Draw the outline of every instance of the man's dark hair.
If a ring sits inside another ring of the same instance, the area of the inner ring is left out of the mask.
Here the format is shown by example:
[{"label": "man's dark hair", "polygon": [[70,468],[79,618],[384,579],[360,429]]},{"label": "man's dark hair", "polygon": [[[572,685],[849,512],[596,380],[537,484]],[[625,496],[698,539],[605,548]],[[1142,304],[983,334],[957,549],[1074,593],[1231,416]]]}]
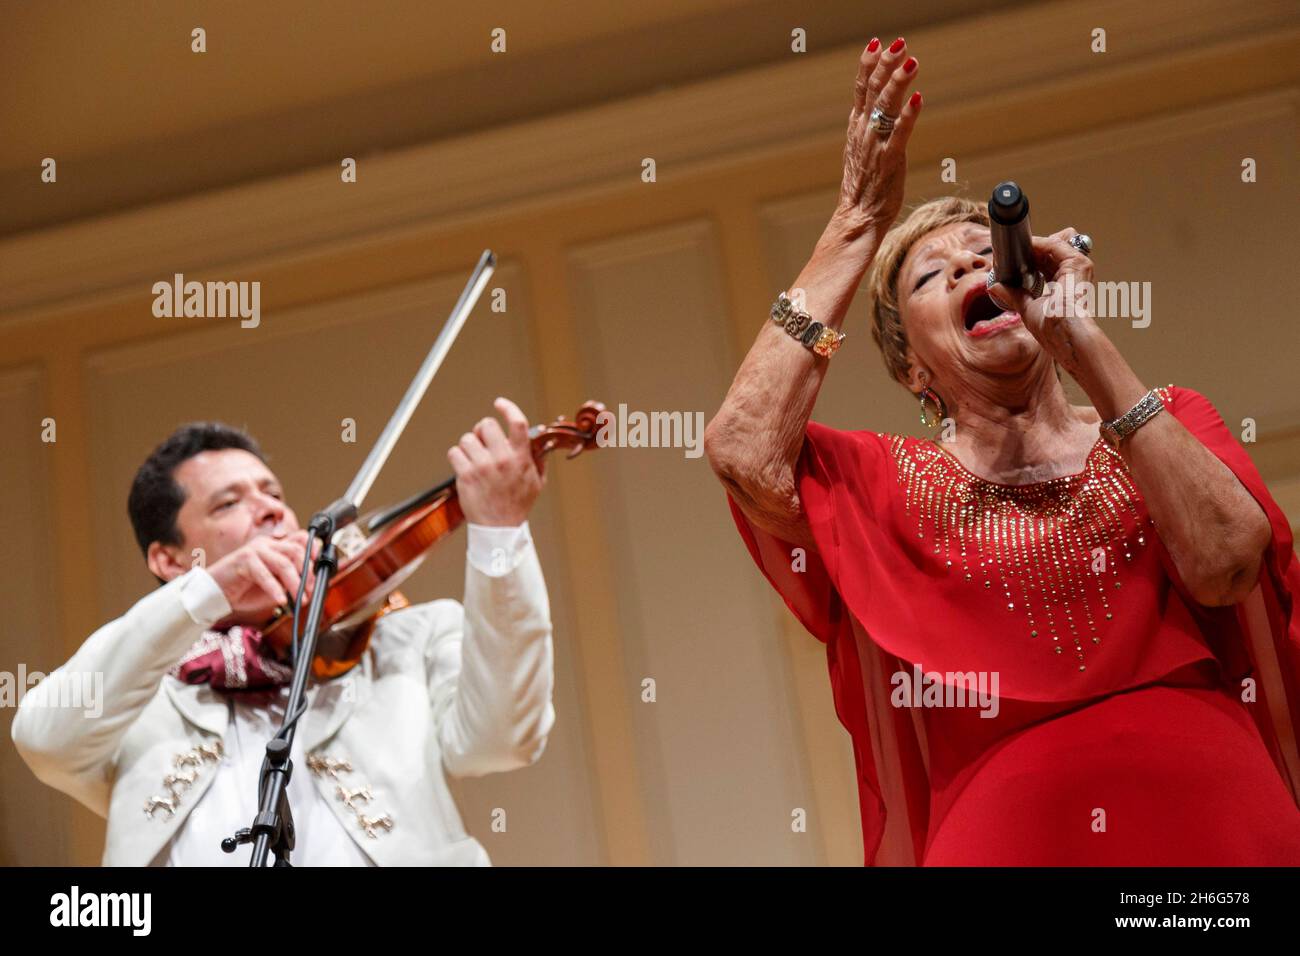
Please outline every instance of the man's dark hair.
[{"label": "man's dark hair", "polygon": [[219,422],[191,422],[181,426],[152,451],[136,473],[128,498],[128,510],[135,536],[143,554],[147,555],[150,544],[156,540],[168,545],[180,545],[181,537],[176,518],[187,496],[174,479],[174,471],[181,463],[205,451],[231,449],[245,450],[265,462],[265,458],[256,440],[243,431]]}]

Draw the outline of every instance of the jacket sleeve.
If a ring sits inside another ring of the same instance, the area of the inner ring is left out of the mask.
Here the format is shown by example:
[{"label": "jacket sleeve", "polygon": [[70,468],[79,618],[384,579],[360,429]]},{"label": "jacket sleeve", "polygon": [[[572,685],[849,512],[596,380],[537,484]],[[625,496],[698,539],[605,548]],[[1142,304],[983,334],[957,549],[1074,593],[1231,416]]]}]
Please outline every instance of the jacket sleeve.
[{"label": "jacket sleeve", "polygon": [[126,614],[95,631],[71,658],[23,697],[10,729],[17,750],[39,780],[71,796],[101,816],[107,816],[117,752],[127,731],[157,692],[165,673],[204,632],[231,609],[223,593],[206,571],[197,567],[141,599]]},{"label": "jacket sleeve", "polygon": [[487,568],[467,559],[463,612],[458,615],[444,615],[425,653],[433,717],[445,767],[454,777],[476,776],[528,766],[540,758],[555,720],[552,696],[554,684],[552,626],[547,592],[539,561],[525,522],[511,549],[496,549],[495,567]]}]

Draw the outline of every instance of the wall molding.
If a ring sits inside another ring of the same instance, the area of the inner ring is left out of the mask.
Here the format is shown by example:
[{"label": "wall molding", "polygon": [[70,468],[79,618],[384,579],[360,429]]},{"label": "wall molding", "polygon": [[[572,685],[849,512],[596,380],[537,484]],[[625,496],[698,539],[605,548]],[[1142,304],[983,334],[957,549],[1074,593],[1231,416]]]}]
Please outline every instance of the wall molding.
[{"label": "wall molding", "polygon": [[[856,45],[658,93],[362,159],[357,184],[344,186],[331,166],[0,240],[0,325],[31,321],[126,295],[172,271],[199,274],[286,261],[418,232],[444,231],[495,214],[514,213],[638,187],[641,158],[654,155],[660,176],[685,176],[721,162],[824,147],[841,137],[857,49]],[[1015,11],[1018,29],[1025,37],[1080,37],[1077,44],[1033,42],[1000,69],[1000,86],[1030,94],[1107,85],[1155,68],[1184,70],[1189,59],[1240,55],[1245,49],[1266,48],[1274,55],[1253,56],[1251,77],[1219,73],[1210,77],[1221,95],[1293,83],[1300,75],[1300,25],[1291,0],[1222,3],[1212,0],[1133,4],[1125,0],[1063,0]],[[926,101],[951,117],[991,110],[1001,103],[988,88],[988,47],[975,39],[1005,25],[1005,11],[921,30],[911,40],[922,53]],[[1147,100],[1138,104],[1098,103],[1090,108],[1125,115],[1165,111],[1178,102]],[[1094,25],[1108,30],[1109,53],[1091,54],[1087,36]],[[987,130],[953,132],[976,142]]]}]

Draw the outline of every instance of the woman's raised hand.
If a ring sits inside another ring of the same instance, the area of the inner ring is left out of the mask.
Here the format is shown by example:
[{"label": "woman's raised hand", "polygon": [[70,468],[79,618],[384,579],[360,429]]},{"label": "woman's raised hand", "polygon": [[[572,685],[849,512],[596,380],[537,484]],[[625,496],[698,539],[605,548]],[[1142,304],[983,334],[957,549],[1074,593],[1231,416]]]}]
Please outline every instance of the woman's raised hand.
[{"label": "woman's raised hand", "polygon": [[[902,204],[906,166],[906,145],[922,106],[920,92],[907,96],[907,89],[918,74],[918,60],[907,54],[905,41],[900,37],[885,49],[876,37],[865,48],[860,59],[844,153],[844,167],[840,201],[837,215],[847,217],[856,228],[883,236],[899,213]],[[895,124],[888,135],[870,125],[873,108],[877,108]]]}]

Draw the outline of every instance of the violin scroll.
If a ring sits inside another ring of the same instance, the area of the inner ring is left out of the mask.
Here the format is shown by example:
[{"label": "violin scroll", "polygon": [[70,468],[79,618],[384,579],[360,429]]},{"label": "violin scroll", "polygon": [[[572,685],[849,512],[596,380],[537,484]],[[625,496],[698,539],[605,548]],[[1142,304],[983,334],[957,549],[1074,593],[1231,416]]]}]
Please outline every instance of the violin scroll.
[{"label": "violin scroll", "polygon": [[573,459],[586,450],[593,450],[597,447],[598,417],[606,409],[603,403],[596,401],[586,401],[577,411],[572,422],[560,417],[548,425],[539,425],[529,429],[534,457],[539,459],[557,448],[569,449],[566,459]]}]

